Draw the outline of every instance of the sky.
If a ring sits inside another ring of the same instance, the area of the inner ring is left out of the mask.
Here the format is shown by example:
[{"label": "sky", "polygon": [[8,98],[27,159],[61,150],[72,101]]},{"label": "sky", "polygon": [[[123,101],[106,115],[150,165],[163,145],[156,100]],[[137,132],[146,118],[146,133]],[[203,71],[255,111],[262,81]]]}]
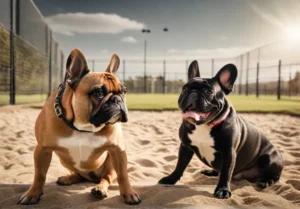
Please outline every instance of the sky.
[{"label": "sky", "polygon": [[[300,26],[300,0],[294,0],[165,0],[59,0],[34,0],[53,32],[56,39],[66,54],[75,48],[81,49],[87,58],[94,59],[105,59],[115,53],[125,59],[143,59],[144,51],[144,40],[147,40],[147,59],[181,59],[227,57],[237,55],[255,47],[288,37],[286,31],[291,28]],[[144,28],[150,29],[151,33],[147,34],[140,31]],[[167,32],[162,31],[166,26],[170,30]]]}]

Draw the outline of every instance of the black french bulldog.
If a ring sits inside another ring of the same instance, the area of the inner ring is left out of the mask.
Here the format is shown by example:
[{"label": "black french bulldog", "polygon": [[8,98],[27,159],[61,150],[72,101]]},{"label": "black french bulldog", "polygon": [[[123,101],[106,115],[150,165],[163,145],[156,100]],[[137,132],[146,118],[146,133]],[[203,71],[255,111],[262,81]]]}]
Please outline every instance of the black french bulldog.
[{"label": "black french bulldog", "polygon": [[181,140],[178,161],[175,169],[170,175],[163,178],[159,181],[159,184],[175,184],[181,177],[184,171],[195,153],[199,159],[214,170],[205,170],[200,173],[209,176],[219,176],[219,180],[216,188],[214,192],[215,197],[223,199],[231,197],[230,183],[231,179],[235,180],[246,179],[252,182],[258,182],[259,188],[265,188],[279,180],[283,166],[282,156],[266,137],[251,124],[244,120],[242,117],[238,116],[234,108],[224,96],[228,94],[232,91],[234,83],[237,77],[237,69],[235,65],[231,64],[226,65],[211,79],[201,79],[197,61],[193,61],[189,67],[188,71],[189,81],[184,86],[178,101],[179,108],[183,111],[183,121],[179,130],[179,136]]}]

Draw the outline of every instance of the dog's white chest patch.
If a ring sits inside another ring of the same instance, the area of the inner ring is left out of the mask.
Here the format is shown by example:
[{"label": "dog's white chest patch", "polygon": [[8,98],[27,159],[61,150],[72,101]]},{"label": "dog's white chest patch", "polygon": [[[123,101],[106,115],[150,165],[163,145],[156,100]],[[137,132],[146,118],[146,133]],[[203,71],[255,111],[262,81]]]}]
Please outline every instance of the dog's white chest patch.
[{"label": "dog's white chest patch", "polygon": [[100,147],[107,142],[107,138],[103,136],[96,136],[92,133],[91,133],[74,132],[72,136],[64,138],[62,138],[58,140],[58,146],[64,147],[64,148],[68,149],[70,155],[72,159],[75,163],[74,167],[80,170],[82,170],[80,167],[80,163],[88,160],[88,159],[95,149]]},{"label": "dog's white chest patch", "polygon": [[211,129],[211,128],[206,125],[199,125],[201,126],[196,126],[196,129],[191,133],[193,134],[188,134],[188,136],[191,141],[191,145],[197,147],[199,151],[201,156],[205,158],[207,162],[211,165],[211,162],[214,161],[215,155],[214,157],[214,153],[217,151],[213,148],[214,144],[214,140],[212,136],[210,135]]}]

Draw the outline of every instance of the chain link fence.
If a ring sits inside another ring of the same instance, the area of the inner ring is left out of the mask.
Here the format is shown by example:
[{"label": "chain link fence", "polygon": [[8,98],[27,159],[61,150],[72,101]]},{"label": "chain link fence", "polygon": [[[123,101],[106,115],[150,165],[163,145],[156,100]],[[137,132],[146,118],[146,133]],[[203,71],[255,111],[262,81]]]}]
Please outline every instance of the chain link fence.
[{"label": "chain link fence", "polygon": [[[211,78],[225,65],[229,63],[235,64],[238,69],[238,76],[233,94],[246,95],[274,95],[279,99],[281,95],[290,96],[300,96],[300,56],[296,56],[300,54],[300,42],[292,40],[276,42],[263,46],[237,56],[228,58],[202,59],[197,59],[200,70],[200,76],[204,78]],[[146,64],[142,59],[139,60],[122,60],[118,74],[119,78],[127,88],[128,92],[135,93],[174,93],[178,94],[181,90],[182,86],[187,82],[187,71],[189,64],[195,59],[187,60],[154,60],[148,59]],[[102,72],[106,69],[109,60],[88,60],[89,66],[93,71]],[[146,71],[144,70],[146,65]]]},{"label": "chain link fence", "polygon": [[51,30],[32,0],[1,0],[0,3],[0,87],[0,104],[16,104],[38,102],[45,101],[50,92],[56,88],[62,82],[64,55],[57,42],[53,39]]}]

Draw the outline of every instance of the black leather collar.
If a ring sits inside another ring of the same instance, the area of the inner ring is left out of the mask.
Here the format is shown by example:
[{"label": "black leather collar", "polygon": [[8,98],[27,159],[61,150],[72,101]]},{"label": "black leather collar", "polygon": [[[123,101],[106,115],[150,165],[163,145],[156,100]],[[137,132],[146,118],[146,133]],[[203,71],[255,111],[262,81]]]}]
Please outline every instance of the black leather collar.
[{"label": "black leather collar", "polygon": [[[55,99],[54,105],[54,109],[57,116],[57,117],[62,119],[65,123],[67,125],[72,129],[81,132],[92,132],[90,131],[80,130],[75,127],[73,123],[74,122],[74,118],[71,122],[65,116],[63,112],[62,103],[62,96],[65,89],[65,83],[61,83],[58,88],[58,92]],[[125,87],[121,85],[121,94],[118,94],[121,96],[122,100],[124,100],[124,96],[126,93],[126,87]],[[101,105],[107,101],[113,94],[111,92],[110,94],[106,96],[103,100],[100,105]]]},{"label": "black leather collar", "polygon": [[54,109],[57,116],[57,117],[62,119],[65,123],[67,125],[72,129],[81,132],[89,132],[91,131],[80,130],[75,127],[73,123],[74,121],[75,120],[70,121],[66,118],[63,112],[62,105],[62,96],[65,88],[65,84],[60,84],[58,88],[58,92],[55,99],[54,105]]}]

